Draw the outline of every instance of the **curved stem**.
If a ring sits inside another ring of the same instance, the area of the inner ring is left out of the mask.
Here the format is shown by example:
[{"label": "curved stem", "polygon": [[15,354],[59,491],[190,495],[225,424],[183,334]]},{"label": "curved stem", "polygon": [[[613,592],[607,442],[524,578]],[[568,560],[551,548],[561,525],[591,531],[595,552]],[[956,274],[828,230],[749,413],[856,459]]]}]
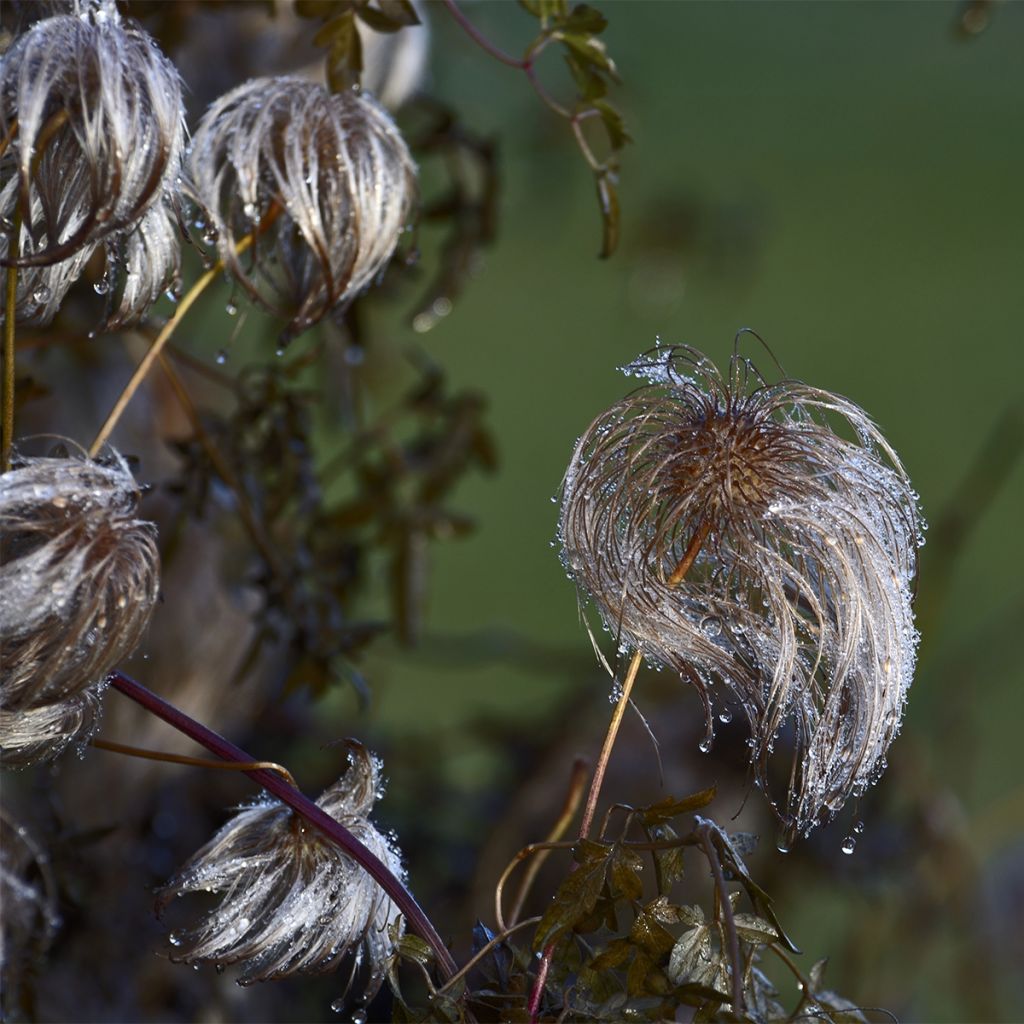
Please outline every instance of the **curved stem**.
[{"label": "curved stem", "polygon": [[147,749],[100,739],[94,738],[89,741],[89,745],[95,748],[147,760],[220,770],[228,770],[251,771],[263,769],[277,773],[290,785],[297,788],[295,780],[287,768],[275,762],[265,761],[239,762],[227,762],[219,760],[181,755]]},{"label": "curved stem", "polygon": [[720,860],[708,828],[705,826],[700,829],[701,843],[712,869],[718,896],[718,901],[725,923],[725,928],[729,943],[729,951],[732,964],[731,980],[732,984],[732,1013],[738,1015],[743,1015],[742,967],[740,955],[740,946],[731,903],[729,897]]},{"label": "curved stem", "polygon": [[[579,757],[574,761],[567,795],[559,815],[545,840],[545,844],[553,844],[561,840],[575,816],[581,802],[588,764],[584,758]],[[545,849],[538,851],[529,864],[516,893],[509,915],[508,926],[514,926],[519,917],[526,899],[540,869],[554,847],[549,846]],[[500,915],[500,896],[496,902]],[[501,925],[500,916],[497,922]]]},{"label": "curved stem", "polygon": [[628,706],[631,692],[642,661],[642,651],[638,649],[633,656],[622,686],[622,691],[615,708],[595,770],[581,824],[580,839],[586,839],[589,834],[607,767],[625,711]]},{"label": "curved stem", "polygon": [[[457,969],[455,962],[433,925],[413,896],[379,859],[346,829],[297,789],[269,770],[242,768],[247,775],[322,832],[364,868],[389,896],[405,917],[410,929],[424,939],[433,950],[439,968],[445,980],[453,976]],[[111,686],[175,728],[226,761],[253,763],[253,759],[247,753],[181,711],[121,672],[115,672],[108,678]]]},{"label": "curved stem", "polygon": [[[218,262],[203,274],[181,300],[174,314],[158,334],[121,393],[100,429],[89,449],[89,456],[94,458],[106,442],[141,383],[189,309],[222,269],[222,263]],[[240,244],[239,251],[243,251],[252,242],[252,234]]]},{"label": "curved stem", "polygon": [[443,0],[444,5],[455,20],[463,30],[476,44],[501,63],[517,69],[524,70],[530,66],[527,61],[512,56],[494,44],[481,33],[465,15],[454,0]]}]

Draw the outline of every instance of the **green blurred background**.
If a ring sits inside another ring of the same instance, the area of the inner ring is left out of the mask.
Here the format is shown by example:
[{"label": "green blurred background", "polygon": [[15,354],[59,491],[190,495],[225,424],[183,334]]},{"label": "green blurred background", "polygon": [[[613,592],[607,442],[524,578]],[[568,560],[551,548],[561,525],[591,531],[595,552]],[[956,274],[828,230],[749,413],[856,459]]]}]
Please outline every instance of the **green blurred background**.
[{"label": "green blurred background", "polygon": [[[848,396],[870,412],[903,459],[932,527],[921,558],[921,664],[886,776],[865,800],[782,857],[760,794],[749,795],[742,723],[720,726],[712,754],[698,752],[704,714],[695,696],[666,674],[643,673],[635,699],[661,745],[664,783],[652,745],[635,715],[625,723],[605,795],[639,804],[719,784],[715,818],[765,836],[749,866],[810,963],[830,953],[829,983],[862,1005],[886,1007],[905,1021],[1024,1020],[1024,785],[1019,756],[1024,686],[1016,645],[1024,617],[1020,524],[1024,493],[1024,361],[1019,334],[1024,318],[1024,4],[596,2],[609,19],[605,40],[623,78],[613,95],[636,142],[622,155],[620,251],[603,262],[593,182],[564,124],[543,108],[522,74],[492,60],[433,3],[430,90],[456,110],[467,128],[500,141],[500,235],[450,314],[424,335],[407,324],[414,287],[371,298],[361,388],[368,423],[413,380],[403,354],[414,348],[442,366],[452,387],[483,393],[501,461],[496,474],[469,473],[450,504],[477,522],[471,537],[430,545],[424,635],[414,648],[379,639],[360,665],[373,694],[366,711],[344,686],[315,702],[303,691],[265,709],[261,692],[229,689],[209,666],[244,633],[247,612],[225,607],[245,565],[220,566],[209,537],[184,554],[159,616],[175,641],[140,654],[126,668],[163,693],[181,681],[187,707],[217,706],[213,723],[257,755],[285,761],[311,794],[337,777],[343,753],[322,743],[352,734],[383,754],[390,785],[377,816],[399,834],[414,892],[461,952],[475,916],[491,921],[494,881],[516,849],[545,835],[563,799],[574,755],[596,756],[608,717],[610,682],[597,664],[555,548],[556,492],[577,435],[632,384],[615,369],[660,339],[694,345],[724,364],[740,327],[756,328],[789,374]],[[329,1018],[336,978],[237,990],[231,977],[173,967],[158,956],[168,929],[149,918],[150,894],[251,791],[237,777],[139,766],[96,752],[10,784],[34,810],[50,806],[56,776],[71,839],[96,833],[70,857],[76,896],[39,987],[43,1019],[149,1020]],[[39,430],[86,437],[129,373],[120,341],[101,337],[40,365],[75,382],[44,402]],[[227,371],[272,358],[274,324],[257,312],[226,317],[227,285],[203,300],[175,342],[210,363],[236,332]],[[537,25],[516,3],[465,3],[465,14],[508,52],[522,53]],[[156,480],[152,424],[174,401],[137,402],[115,439]],[[159,727],[146,734],[109,698],[105,736],[173,748]],[[388,566],[374,561],[366,615],[388,612]],[[422,284],[434,272],[439,236],[423,229]],[[540,70],[556,95],[569,83],[554,52]],[[537,907],[565,875],[559,861],[539,880]],[[856,818],[866,822],[853,857],[839,851]],[[986,28],[974,36],[959,32],[965,11]],[[769,371],[769,359],[749,340],[743,349]],[[184,34],[201,34],[182,3]]]},{"label": "green blurred background", "polygon": [[[489,751],[459,724],[488,713],[529,732],[558,725],[571,689],[592,706],[590,754],[599,746],[607,679],[565,667],[590,652],[573,591],[551,546],[556,522],[555,493],[575,438],[596,414],[631,387],[616,369],[656,340],[686,342],[725,362],[742,325],[761,333],[789,374],[847,395],[868,409],[901,454],[933,528],[921,565],[922,660],[891,774],[879,787],[904,816],[943,817],[973,868],[952,867],[941,838],[926,838],[920,857],[883,838],[872,855],[870,814],[859,865],[840,864],[841,827],[823,845],[816,868],[795,858],[777,869],[789,880],[779,910],[806,949],[840,954],[855,927],[877,954],[857,963],[856,997],[923,1020],[1020,1019],[1022,946],[1007,922],[1024,914],[1022,775],[1018,752],[1024,708],[1024,677],[1014,647],[1022,610],[1020,522],[1024,481],[1019,463],[1024,305],[1024,64],[1024,4],[996,5],[987,30],[971,39],[956,33],[963,6],[933,3],[629,3],[601,4],[611,23],[604,37],[624,79],[617,96],[635,141],[621,161],[622,244],[611,261],[596,260],[600,229],[590,179],[563,124],[542,109],[521,75],[492,61],[435,11],[434,88],[478,131],[500,135],[505,189],[499,242],[453,313],[420,342],[446,367],[453,381],[485,391],[501,453],[500,473],[464,483],[459,504],[480,522],[475,537],[433,549],[426,636],[418,650],[377,647],[365,668],[375,690],[369,729],[435,749],[452,787],[471,790],[511,774],[501,749]],[[528,40],[529,20],[512,4],[467,5],[480,29],[512,53]],[[692,695],[644,698],[637,698],[658,734],[673,716],[701,717]],[[990,942],[997,996],[988,1000],[965,927],[981,929]],[[932,870],[939,895],[915,899],[891,921],[880,909],[913,889]],[[701,768],[695,740],[662,755]],[[650,751],[619,754],[657,781]],[[411,771],[392,758],[393,796]],[[909,955],[924,931],[931,937],[919,959]],[[988,890],[999,892],[992,921],[985,910]],[[997,488],[1000,457],[1011,464]]]}]

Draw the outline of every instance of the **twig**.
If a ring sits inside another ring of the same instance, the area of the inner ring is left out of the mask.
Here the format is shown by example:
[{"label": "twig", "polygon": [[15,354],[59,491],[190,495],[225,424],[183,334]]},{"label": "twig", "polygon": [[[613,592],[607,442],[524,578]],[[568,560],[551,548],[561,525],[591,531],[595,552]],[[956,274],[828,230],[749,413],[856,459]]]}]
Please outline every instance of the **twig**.
[{"label": "twig", "polygon": [[[438,990],[438,994],[442,993],[451,987],[461,978],[465,975],[494,947],[504,941],[513,933],[540,922],[542,916],[536,916],[522,921],[503,929],[484,946],[466,963]],[[514,998],[517,994],[509,993],[509,998]]]},{"label": "twig", "polygon": [[[338,822],[300,792],[273,772],[263,768],[251,770],[242,769],[250,778],[290,807],[327,836],[364,868],[389,896],[404,916],[410,929],[426,941],[433,951],[439,968],[445,980],[453,976],[457,969],[455,962],[433,925],[413,896],[376,856]],[[242,750],[122,673],[115,672],[108,678],[111,686],[175,728],[226,761],[253,763],[254,759]]]},{"label": "twig", "polygon": [[142,759],[220,770],[254,771],[262,769],[275,772],[279,775],[290,785],[297,788],[297,783],[287,768],[275,762],[265,761],[241,762],[226,762],[218,760],[181,755],[147,749],[94,738],[89,741],[89,745],[95,748]]},{"label": "twig", "polygon": [[[581,802],[588,764],[584,758],[578,756],[573,764],[568,791],[562,808],[557,819],[545,840],[546,844],[557,843],[565,833],[573,820]],[[528,894],[541,867],[550,854],[552,846],[538,851],[531,861],[521,881],[510,911],[508,925],[513,927],[518,919]],[[500,898],[497,908],[500,912]]]},{"label": "twig", "polygon": [[712,869],[718,894],[718,903],[721,908],[729,943],[730,957],[732,964],[731,978],[732,986],[732,1012],[737,1015],[743,1014],[743,995],[739,937],[736,928],[732,907],[726,887],[721,863],[714,845],[710,831],[706,825],[697,830],[701,836],[702,845]]}]

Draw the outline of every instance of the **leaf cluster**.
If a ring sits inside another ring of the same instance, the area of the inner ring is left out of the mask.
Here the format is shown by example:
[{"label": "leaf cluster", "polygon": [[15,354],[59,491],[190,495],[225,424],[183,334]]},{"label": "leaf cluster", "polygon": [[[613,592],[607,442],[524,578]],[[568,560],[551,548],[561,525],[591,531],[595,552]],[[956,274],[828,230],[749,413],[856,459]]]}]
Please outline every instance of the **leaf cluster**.
[{"label": "leaf cluster", "polygon": [[[192,436],[172,444],[181,459],[179,473],[169,489],[179,497],[181,518],[207,516],[226,487],[248,535],[243,580],[260,594],[255,637],[239,670],[240,677],[254,667],[267,647],[288,649],[286,688],[309,685],[317,695],[334,682],[348,681],[364,699],[368,691],[353,662],[375,636],[392,630],[408,643],[416,639],[422,614],[430,542],[467,535],[474,528],[472,520],[448,506],[453,489],[473,466],[491,470],[496,464],[494,445],[484,423],[485,402],[474,392],[451,393],[442,372],[434,365],[423,366],[416,384],[374,423],[347,436],[334,457],[318,460],[315,415],[324,395],[303,381],[304,364],[312,355],[244,371],[230,386],[235,402],[228,412],[208,412],[195,421]],[[358,615],[357,600],[365,591],[371,558],[386,562],[392,614],[381,621]]]},{"label": "leaf cluster", "polygon": [[[577,90],[575,99],[570,108],[559,111],[570,120],[580,150],[593,173],[603,227],[601,258],[608,258],[614,251],[618,242],[620,218],[617,187],[618,155],[631,139],[621,112],[608,98],[609,87],[620,81],[616,66],[600,36],[607,27],[608,21],[601,12],[586,4],[569,5],[565,0],[520,0],[522,6],[540,22],[540,32],[527,51],[527,63],[531,64],[550,43],[560,44],[563,58]],[[594,123],[601,125],[605,155],[599,158],[586,137],[584,125]]]},{"label": "leaf cluster", "polygon": [[[550,948],[554,953],[538,1020],[575,1021],[667,1020],[722,1021],[778,1022],[808,1019],[830,1022],[866,1022],[868,1018],[855,1004],[824,987],[824,959],[803,974],[790,955],[799,951],[783,931],[767,894],[752,880],[742,857],[756,843],[756,836],[727,833],[710,819],[695,815],[689,828],[679,822],[712,801],[714,789],[679,799],[669,798],[647,807],[612,807],[598,839],[582,839],[571,845],[574,865],[537,922],[529,948],[512,939],[514,928],[497,935],[480,923],[474,931],[475,968],[470,977],[426,993],[424,1006],[413,1003],[401,986],[397,964],[416,957],[400,945],[390,976],[396,999],[395,1021],[530,1020],[527,1008],[539,955]],[[797,1006],[787,1008],[763,963],[769,955],[794,974],[800,991]],[[705,904],[679,900],[680,883],[707,877],[709,869],[724,882],[713,887]],[[742,1005],[736,1005],[734,977],[738,978]]]},{"label": "leaf cluster", "polygon": [[377,6],[372,6],[369,0],[299,0],[294,7],[300,17],[323,22],[313,38],[313,44],[326,51],[326,77],[329,88],[334,92],[359,86],[363,69],[362,44],[358,27],[359,23],[376,32],[394,33],[408,26],[421,24],[410,0],[377,0]]}]

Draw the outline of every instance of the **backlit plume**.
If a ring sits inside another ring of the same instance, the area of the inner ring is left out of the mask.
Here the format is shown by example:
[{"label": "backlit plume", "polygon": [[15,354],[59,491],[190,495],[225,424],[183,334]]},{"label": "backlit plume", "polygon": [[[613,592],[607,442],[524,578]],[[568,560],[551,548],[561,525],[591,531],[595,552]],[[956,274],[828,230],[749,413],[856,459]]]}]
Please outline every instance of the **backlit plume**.
[{"label": "backlit plume", "polygon": [[[222,893],[220,903],[195,928],[171,935],[172,959],[185,963],[242,964],[241,984],[299,973],[321,973],[333,970],[348,958],[354,972],[365,960],[369,975],[364,998],[369,999],[379,987],[392,946],[392,931],[400,926],[398,909],[373,879],[338,846],[275,798],[267,796],[241,810],[162,888],[159,903],[162,910],[176,897],[195,892]],[[381,788],[380,763],[360,745],[350,741],[350,765],[344,776],[321,795],[316,804],[351,832],[399,878],[405,878],[398,852],[368,819]]]},{"label": "backlit plume", "polygon": [[783,773],[785,792],[768,795],[786,831],[807,833],[878,778],[899,725],[915,665],[917,640],[911,605],[921,527],[915,494],[894,451],[861,408],[844,398],[790,379],[768,384],[747,360],[734,356],[724,377],[705,356],[687,346],[656,348],[624,369],[648,382],[598,417],[579,440],[563,484],[560,530],[565,564],[622,645],[678,672],[700,692],[708,715],[705,748],[712,738],[712,697],[738,705],[750,725],[753,763],[759,784],[769,791],[769,760],[777,740],[793,753]]},{"label": "backlit plume", "polygon": [[[416,171],[405,143],[387,112],[366,93],[331,94],[321,85],[291,77],[255,79],[229,92],[210,107],[195,134],[189,156],[191,188],[204,213],[206,238],[216,241],[218,253],[233,278],[261,305],[290,321],[285,338],[302,332],[370,286],[387,264],[412,213],[416,192]],[[238,250],[252,237],[251,248],[242,254]]]}]

